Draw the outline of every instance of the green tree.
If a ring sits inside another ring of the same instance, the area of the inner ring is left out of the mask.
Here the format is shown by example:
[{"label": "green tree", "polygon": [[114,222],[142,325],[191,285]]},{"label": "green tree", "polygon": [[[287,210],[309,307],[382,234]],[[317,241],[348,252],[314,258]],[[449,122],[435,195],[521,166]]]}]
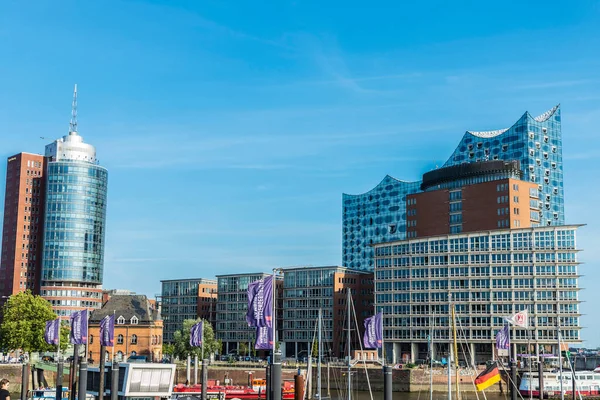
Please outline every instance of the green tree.
[{"label": "green tree", "polygon": [[162,348],[162,352],[163,354],[172,356],[173,355],[175,350],[175,346],[173,344],[167,343],[163,343]]},{"label": "green tree", "polygon": [[243,343],[239,343],[238,351],[240,355],[244,355],[244,356],[248,355],[248,346],[247,344],[242,342]]},{"label": "green tree", "polygon": [[313,341],[311,355],[314,358],[318,357],[319,353],[319,345],[317,340],[316,339]]},{"label": "green tree", "polygon": [[[55,351],[56,347],[45,342],[44,337],[45,326],[47,321],[56,319],[57,315],[53,311],[49,302],[40,296],[34,296],[29,290],[10,296],[2,309],[3,320],[0,326],[0,343],[3,349],[8,350],[15,350],[19,349],[25,352]],[[67,325],[62,323],[60,331],[60,345],[62,351],[68,347],[69,329]]]},{"label": "green tree", "polygon": [[[198,355],[199,358],[202,357],[202,347],[193,347],[189,345],[191,327],[201,320],[185,320],[183,323],[183,328],[174,333],[174,345],[173,355],[181,359],[186,358],[188,354],[192,355]],[[212,353],[220,352],[222,346],[221,341],[216,339],[213,328],[208,321],[204,320],[203,329],[204,353],[204,357],[208,357]]]}]

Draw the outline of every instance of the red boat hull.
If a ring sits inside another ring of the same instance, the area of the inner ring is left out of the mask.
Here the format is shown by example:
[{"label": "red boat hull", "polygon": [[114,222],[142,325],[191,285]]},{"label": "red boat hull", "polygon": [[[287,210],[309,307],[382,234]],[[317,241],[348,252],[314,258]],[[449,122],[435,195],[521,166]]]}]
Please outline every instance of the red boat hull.
[{"label": "red boat hull", "polygon": [[[245,400],[258,400],[266,398],[265,393],[261,391],[260,393],[251,388],[243,387],[215,386],[207,386],[207,391],[213,393],[225,393],[225,399],[228,400],[236,399]],[[201,394],[196,387],[177,388],[174,388],[174,393],[187,395],[196,397],[201,395]],[[294,400],[294,391],[287,390],[282,393],[282,400]]]}]

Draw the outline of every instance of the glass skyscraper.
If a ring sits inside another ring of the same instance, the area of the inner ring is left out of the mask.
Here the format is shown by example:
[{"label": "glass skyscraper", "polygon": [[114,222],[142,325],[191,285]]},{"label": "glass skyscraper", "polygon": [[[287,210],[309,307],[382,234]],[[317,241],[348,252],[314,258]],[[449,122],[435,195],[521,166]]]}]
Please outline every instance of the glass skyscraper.
[{"label": "glass skyscraper", "polygon": [[41,295],[49,300],[57,314],[64,317],[70,315],[72,311],[89,308],[100,308],[102,300],[102,290],[108,173],[106,169],[97,163],[95,147],[84,142],[83,138],[78,135],[75,110],[76,100],[75,96],[73,118],[69,134],[46,146],[45,156],[47,161],[44,235],[42,257]]},{"label": "glass skyscraper", "polygon": [[[509,128],[486,132],[466,131],[459,144],[443,167],[448,167],[468,163],[496,160],[519,161],[522,172],[522,179],[538,185],[540,203],[538,221],[534,226],[546,226],[563,225],[565,220],[564,209],[562,151],[561,120],[560,107],[557,106],[537,117],[533,117],[527,112],[513,125]],[[342,219],[343,266],[363,270],[374,270],[374,259],[373,244],[406,239],[407,223],[406,196],[422,192],[421,181],[409,182],[401,181],[387,175],[376,187],[366,193],[355,195],[343,194],[342,201],[343,214]]]}]

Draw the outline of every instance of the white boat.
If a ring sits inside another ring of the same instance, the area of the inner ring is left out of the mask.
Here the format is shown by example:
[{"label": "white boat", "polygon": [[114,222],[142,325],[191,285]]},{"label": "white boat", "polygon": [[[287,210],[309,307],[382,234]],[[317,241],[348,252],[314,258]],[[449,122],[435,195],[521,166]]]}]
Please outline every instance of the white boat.
[{"label": "white boat", "polygon": [[[576,393],[582,396],[596,396],[600,395],[600,374],[595,371],[581,371],[575,373],[576,381]],[[561,393],[561,386],[560,382],[561,376],[559,372],[543,372],[543,388],[544,396],[559,396]],[[530,391],[533,391],[532,396],[539,397],[539,373],[524,373],[519,388],[519,390],[523,397],[530,396]],[[562,372],[562,390],[564,394],[572,394],[573,383],[572,380],[572,372]]]}]

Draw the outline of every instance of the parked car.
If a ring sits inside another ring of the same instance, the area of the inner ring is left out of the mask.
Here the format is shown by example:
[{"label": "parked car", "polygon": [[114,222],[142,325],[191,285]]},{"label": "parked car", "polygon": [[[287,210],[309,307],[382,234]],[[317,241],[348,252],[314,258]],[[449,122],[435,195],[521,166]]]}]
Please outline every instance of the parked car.
[{"label": "parked car", "polygon": [[51,356],[50,356],[47,355],[42,357],[42,361],[47,362],[54,362],[54,358]]}]

